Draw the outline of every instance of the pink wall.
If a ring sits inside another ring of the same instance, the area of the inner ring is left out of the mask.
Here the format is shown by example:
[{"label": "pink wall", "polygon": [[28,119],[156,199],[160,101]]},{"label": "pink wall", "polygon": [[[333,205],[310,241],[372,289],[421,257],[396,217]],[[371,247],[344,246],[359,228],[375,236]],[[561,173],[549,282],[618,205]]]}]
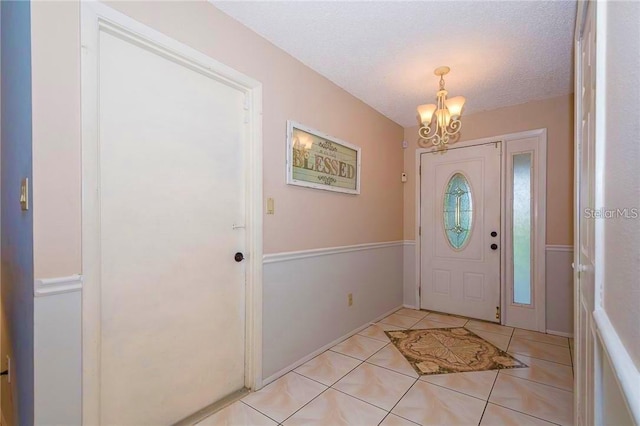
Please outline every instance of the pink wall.
[{"label": "pink wall", "polygon": [[32,94],[33,135],[34,257],[35,278],[44,278],[66,276],[80,273],[81,255],[81,184],[81,153],[80,149],[81,133],[80,108],[79,5],[72,2],[33,2],[32,7]]},{"label": "pink wall", "polygon": [[[638,138],[640,131],[640,121],[634,106],[640,96],[640,41],[637,24],[640,19],[640,3],[606,3],[607,18],[606,35],[606,74],[604,128],[603,140],[597,140],[596,144],[603,143],[604,147],[602,181],[603,207],[609,209],[640,209],[640,176],[638,169],[640,162],[640,145]],[[596,267],[604,271],[602,279],[604,307],[605,311],[636,367],[640,370],[640,329],[637,324],[640,313],[640,219],[618,218],[602,220],[604,236],[602,258]],[[635,33],[635,37],[628,36]]]},{"label": "pink wall", "polygon": [[[547,224],[546,234],[547,244],[558,245],[573,245],[573,95],[567,95],[478,113],[462,117],[461,140],[470,140],[519,132],[541,128],[547,128]],[[404,151],[404,170],[409,176],[404,188],[404,240],[415,240],[415,186],[416,172],[415,168],[418,133],[418,126],[405,129],[405,140],[409,142],[409,148]]]},{"label": "pink wall", "polygon": [[[402,185],[399,178],[403,161],[400,143],[403,137],[402,128],[206,2],[115,2],[110,6],[170,36],[263,83],[264,198],[275,198],[275,215],[264,216],[264,252],[269,253],[374,242],[402,240]],[[35,237],[35,271],[38,278],[62,276],[79,273],[81,269],[80,94],[80,7],[78,3],[34,2],[32,6],[33,26],[34,193]],[[353,196],[285,185],[286,119],[291,119],[362,147],[361,195]]]}]

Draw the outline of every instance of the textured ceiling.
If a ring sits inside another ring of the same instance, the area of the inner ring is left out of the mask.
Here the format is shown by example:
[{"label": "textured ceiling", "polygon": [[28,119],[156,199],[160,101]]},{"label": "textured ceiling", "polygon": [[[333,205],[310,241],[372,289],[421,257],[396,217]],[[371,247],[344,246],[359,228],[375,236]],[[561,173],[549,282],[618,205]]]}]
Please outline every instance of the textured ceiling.
[{"label": "textured ceiling", "polygon": [[576,8],[575,1],[396,1],[392,2],[314,1],[211,1],[214,5],[405,128],[418,124],[415,109],[418,104],[434,102],[439,79],[432,72],[437,66],[448,65],[453,69],[445,80],[450,96],[462,95],[466,97],[465,114],[571,93],[573,89],[572,61],[573,37]]}]

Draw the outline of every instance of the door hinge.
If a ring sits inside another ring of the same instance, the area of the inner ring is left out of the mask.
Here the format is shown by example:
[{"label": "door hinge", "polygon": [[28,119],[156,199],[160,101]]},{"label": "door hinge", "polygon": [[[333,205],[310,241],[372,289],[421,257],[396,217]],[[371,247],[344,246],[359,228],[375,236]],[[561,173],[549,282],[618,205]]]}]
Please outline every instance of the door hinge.
[{"label": "door hinge", "polygon": [[419,236],[421,236],[421,226],[419,226]]},{"label": "door hinge", "polygon": [[419,297],[420,299],[421,297],[421,282],[418,289]]},{"label": "door hinge", "polygon": [[421,166],[419,166],[419,174],[421,177]]},{"label": "door hinge", "polygon": [[498,306],[496,306],[496,312],[495,317],[497,320],[501,320],[500,307]]},{"label": "door hinge", "polygon": [[244,115],[244,123],[246,124],[250,123],[250,117],[251,113],[250,106],[250,100],[249,96],[245,93],[243,104],[243,108],[245,112]]}]

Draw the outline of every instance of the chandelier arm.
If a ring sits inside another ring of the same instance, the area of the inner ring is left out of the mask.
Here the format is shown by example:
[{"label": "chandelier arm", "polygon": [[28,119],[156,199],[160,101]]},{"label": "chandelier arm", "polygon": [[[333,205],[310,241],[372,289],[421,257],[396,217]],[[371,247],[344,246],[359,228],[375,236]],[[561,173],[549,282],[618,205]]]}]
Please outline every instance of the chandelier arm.
[{"label": "chandelier arm", "polygon": [[435,126],[433,129],[431,125],[428,126],[424,125],[419,129],[418,133],[421,139],[429,139],[434,135],[437,128]]},{"label": "chandelier arm", "polygon": [[418,141],[419,145],[423,147],[427,148],[431,146],[437,146],[442,144],[442,137],[440,134],[436,133],[432,133],[427,137],[422,137],[422,134]]},{"label": "chandelier arm", "polygon": [[452,119],[447,130],[448,135],[453,135],[457,134],[460,130],[462,126],[462,121],[458,118],[456,119]]}]

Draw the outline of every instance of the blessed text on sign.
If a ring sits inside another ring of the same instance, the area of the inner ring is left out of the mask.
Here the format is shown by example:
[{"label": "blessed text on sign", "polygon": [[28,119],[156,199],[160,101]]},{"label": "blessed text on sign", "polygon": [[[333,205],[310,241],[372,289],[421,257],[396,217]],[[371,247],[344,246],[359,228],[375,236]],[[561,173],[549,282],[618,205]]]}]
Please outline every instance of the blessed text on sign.
[{"label": "blessed text on sign", "polygon": [[292,135],[292,177],[297,180],[352,190],[357,190],[357,160],[358,154],[356,150],[306,132],[297,128],[293,128]]}]

